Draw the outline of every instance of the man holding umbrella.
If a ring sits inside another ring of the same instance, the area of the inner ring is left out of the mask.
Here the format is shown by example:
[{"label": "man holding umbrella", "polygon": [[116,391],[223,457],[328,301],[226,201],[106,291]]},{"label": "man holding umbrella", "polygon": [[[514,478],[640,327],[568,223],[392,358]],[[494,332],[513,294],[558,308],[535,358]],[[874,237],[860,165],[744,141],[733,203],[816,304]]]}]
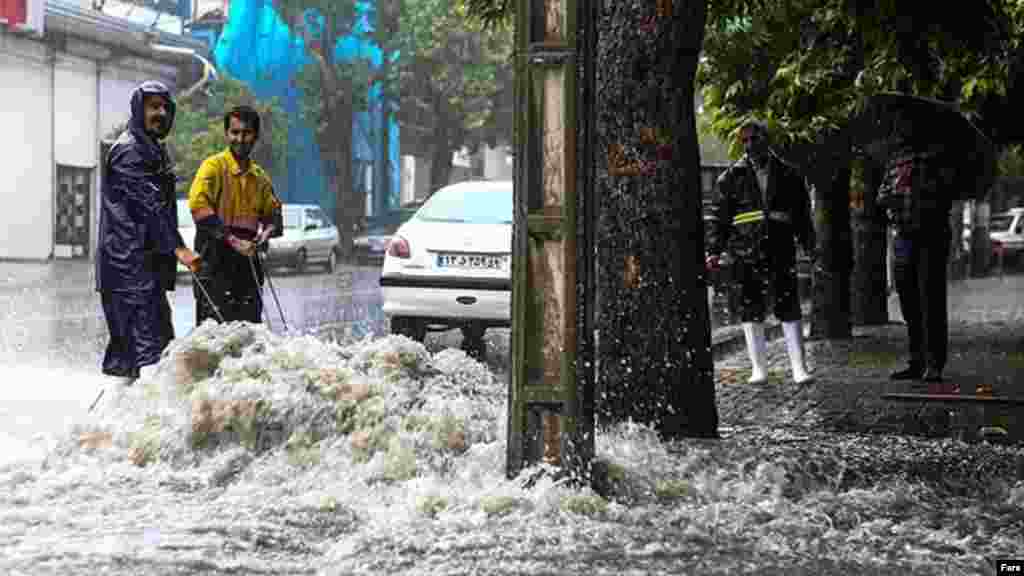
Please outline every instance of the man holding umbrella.
[{"label": "man holding umbrella", "polygon": [[908,331],[909,362],[907,368],[891,374],[893,380],[922,380],[928,383],[940,383],[948,354],[947,273],[951,239],[950,214],[953,200],[983,197],[994,178],[995,156],[991,142],[953,106],[943,102],[903,94],[883,93],[870,97],[867,110],[873,141],[884,140],[884,146],[874,148],[885,153],[885,176],[877,199],[894,229],[894,276],[901,309]]},{"label": "man holding umbrella", "polygon": [[914,144],[912,137],[914,124],[907,118],[897,118],[894,123],[895,130],[893,151],[886,163],[885,177],[878,196],[879,205],[885,208],[888,220],[894,229],[894,274],[901,311],[907,326],[909,343],[909,366],[891,375],[894,380],[922,379],[927,382],[940,382],[947,356],[948,338],[947,296],[947,264],[950,247],[949,215],[952,204],[944,189],[949,181],[948,169],[943,167],[939,153]]}]

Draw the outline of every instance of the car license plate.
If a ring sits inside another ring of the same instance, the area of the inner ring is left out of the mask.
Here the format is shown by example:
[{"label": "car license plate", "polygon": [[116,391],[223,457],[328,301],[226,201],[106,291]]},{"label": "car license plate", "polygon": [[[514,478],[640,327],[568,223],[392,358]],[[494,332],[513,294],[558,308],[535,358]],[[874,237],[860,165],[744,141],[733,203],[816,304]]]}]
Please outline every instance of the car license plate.
[{"label": "car license plate", "polygon": [[508,256],[498,255],[468,254],[439,254],[437,257],[437,268],[465,269],[478,270],[503,270]]}]

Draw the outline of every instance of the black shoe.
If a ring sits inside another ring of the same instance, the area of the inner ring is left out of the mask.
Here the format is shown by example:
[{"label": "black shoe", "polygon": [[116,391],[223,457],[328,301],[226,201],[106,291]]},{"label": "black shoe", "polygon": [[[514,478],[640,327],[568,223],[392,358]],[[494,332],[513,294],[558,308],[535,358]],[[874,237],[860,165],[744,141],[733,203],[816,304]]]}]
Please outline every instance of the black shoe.
[{"label": "black shoe", "polygon": [[890,380],[916,380],[921,378],[924,374],[924,370],[915,366],[911,366],[903,370],[890,374]]},{"label": "black shoe", "polygon": [[943,381],[941,371],[934,368],[928,368],[924,373],[922,377],[922,381],[929,383],[939,383]]}]

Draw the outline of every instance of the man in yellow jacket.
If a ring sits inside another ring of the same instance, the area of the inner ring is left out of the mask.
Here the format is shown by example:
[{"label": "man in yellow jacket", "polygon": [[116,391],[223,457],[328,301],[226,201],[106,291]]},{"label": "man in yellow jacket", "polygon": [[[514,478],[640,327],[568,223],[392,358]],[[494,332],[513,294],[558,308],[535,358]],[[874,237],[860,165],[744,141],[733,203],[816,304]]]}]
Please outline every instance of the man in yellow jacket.
[{"label": "man in yellow jacket", "polygon": [[251,159],[251,154],[260,133],[260,116],[249,106],[237,106],[224,116],[224,128],[229,148],[206,159],[196,174],[189,193],[189,207],[196,225],[195,249],[202,257],[205,266],[197,276],[202,285],[193,287],[196,303],[196,325],[216,316],[203,289],[208,293],[225,321],[261,322],[262,300],[259,293],[263,282],[263,271],[255,259],[257,247],[268,239],[282,235],[281,204],[274,193],[272,183],[265,170]]}]

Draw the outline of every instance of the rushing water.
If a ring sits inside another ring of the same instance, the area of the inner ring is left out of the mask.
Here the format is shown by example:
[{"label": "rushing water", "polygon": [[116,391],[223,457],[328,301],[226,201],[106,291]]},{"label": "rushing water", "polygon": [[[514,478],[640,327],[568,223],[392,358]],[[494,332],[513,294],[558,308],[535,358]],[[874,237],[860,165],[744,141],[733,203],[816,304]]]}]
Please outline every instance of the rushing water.
[{"label": "rushing water", "polygon": [[109,390],[91,417],[63,433],[42,460],[25,460],[0,467],[0,574],[730,574],[748,572],[788,574],[994,574],[993,559],[1024,555],[1024,486],[1014,480],[1019,449],[892,437],[825,434],[806,430],[731,430],[723,440],[664,444],[644,427],[624,425],[599,432],[598,455],[608,466],[614,495],[610,499],[544,478],[532,484],[504,478],[506,383],[458,350],[430,351],[401,336],[339,344],[310,337],[279,337],[258,326],[206,324],[172,344],[155,374],[131,387]]}]

